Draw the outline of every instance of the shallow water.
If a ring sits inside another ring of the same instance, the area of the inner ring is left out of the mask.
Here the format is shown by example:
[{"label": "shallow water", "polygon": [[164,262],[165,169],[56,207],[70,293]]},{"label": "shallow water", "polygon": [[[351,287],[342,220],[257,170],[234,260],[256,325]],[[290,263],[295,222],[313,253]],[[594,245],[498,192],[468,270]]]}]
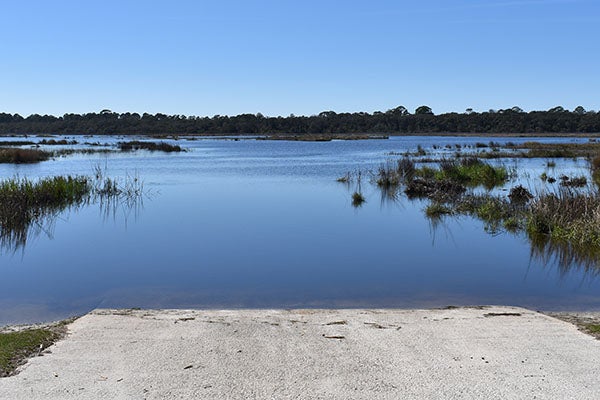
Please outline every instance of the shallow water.
[{"label": "shallow water", "polygon": [[[334,181],[348,171],[374,170],[394,153],[416,150],[418,143],[429,152],[433,145],[528,141],[532,138],[393,137],[388,140],[309,142],[238,140],[180,140],[176,143],[190,151],[172,154],[141,152],[109,155],[75,155],[33,165],[0,165],[0,177],[24,176],[37,177],[64,174],[91,175],[96,164],[107,170],[110,176],[139,175],[150,195],[135,209],[122,206],[107,212],[96,205],[68,211],[37,233],[30,234],[26,245],[17,249],[8,247],[0,249],[0,324],[49,320],[84,313],[96,307],[424,307],[441,307],[450,305],[497,304],[525,306],[536,309],[600,309],[600,280],[595,272],[574,266],[566,270],[554,262],[533,257],[527,238],[502,232],[492,235],[485,232],[482,223],[469,218],[447,219],[435,227],[423,215],[424,202],[401,199],[387,202],[365,173],[361,188],[368,200],[361,208],[352,207],[350,195],[356,188]],[[556,169],[548,170],[544,160],[519,160],[520,181],[535,190],[540,172],[586,174],[584,161],[559,160]],[[546,141],[587,141],[587,138],[542,138]],[[75,139],[115,143],[119,137]],[[515,160],[504,161],[509,167]]]}]

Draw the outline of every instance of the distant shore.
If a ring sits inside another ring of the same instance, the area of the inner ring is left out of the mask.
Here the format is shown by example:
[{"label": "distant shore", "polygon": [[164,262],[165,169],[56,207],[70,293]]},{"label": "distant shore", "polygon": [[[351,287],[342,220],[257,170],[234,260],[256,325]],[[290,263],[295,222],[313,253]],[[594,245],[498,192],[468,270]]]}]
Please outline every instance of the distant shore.
[{"label": "distant shore", "polygon": [[600,138],[600,132],[587,133],[571,132],[509,133],[483,133],[461,132],[395,133],[324,133],[320,134],[310,133],[303,134],[295,133],[265,133],[257,134],[235,133],[201,133],[161,134],[117,133],[107,134],[71,133],[66,134],[60,133],[31,134],[23,133],[0,134],[0,138],[47,137],[90,137],[117,136],[146,137],[156,139],[202,138],[245,139],[272,140],[307,141],[355,140],[384,140],[393,137],[476,137],[507,137],[511,138],[546,137],[569,137]]}]

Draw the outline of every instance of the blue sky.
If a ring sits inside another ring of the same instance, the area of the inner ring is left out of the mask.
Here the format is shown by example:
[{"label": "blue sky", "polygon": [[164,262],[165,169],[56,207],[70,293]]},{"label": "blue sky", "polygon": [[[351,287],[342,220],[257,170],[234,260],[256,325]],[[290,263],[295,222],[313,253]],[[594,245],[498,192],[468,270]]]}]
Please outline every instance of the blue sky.
[{"label": "blue sky", "polygon": [[469,107],[478,111],[519,106],[526,110],[545,109],[558,105],[571,109],[578,105],[595,110],[600,109],[600,0],[555,0],[319,1],[299,0],[139,1],[3,1],[0,6],[0,112],[52,114],[95,112],[106,108],[119,112],[141,112],[211,116],[261,112],[266,115],[311,115],[328,109],[340,112],[386,110],[402,104],[411,110],[424,103],[436,112],[463,111]]}]

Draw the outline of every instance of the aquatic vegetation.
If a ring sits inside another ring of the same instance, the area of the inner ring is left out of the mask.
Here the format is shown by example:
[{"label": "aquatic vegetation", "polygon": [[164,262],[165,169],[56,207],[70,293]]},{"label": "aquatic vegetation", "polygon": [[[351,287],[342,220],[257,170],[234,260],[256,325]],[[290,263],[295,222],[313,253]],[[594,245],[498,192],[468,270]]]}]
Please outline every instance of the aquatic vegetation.
[{"label": "aquatic vegetation", "polygon": [[[472,155],[448,159],[441,159],[436,167],[427,165],[417,168],[413,160],[408,157],[381,165],[373,179],[386,198],[395,199],[399,193],[404,193],[408,199],[427,199],[431,201],[424,209],[425,215],[435,223],[447,216],[469,216],[483,222],[486,231],[495,234],[503,231],[526,235],[532,244],[532,254],[539,258],[541,251],[547,251],[554,255],[556,262],[565,266],[571,263],[579,263],[600,270],[600,192],[587,189],[588,178],[584,176],[569,177],[565,175],[560,177],[561,184],[550,193],[547,188],[540,188],[535,194],[522,185],[513,186],[506,195],[493,192],[483,193],[473,190],[479,187],[490,189],[506,184],[516,172],[505,167],[491,165]],[[600,182],[600,155],[590,160],[591,174],[595,182]],[[541,179],[549,185],[557,180],[543,172]]]},{"label": "aquatic vegetation", "polygon": [[587,184],[587,179],[585,176],[573,177],[572,178],[564,176],[565,179],[561,179],[561,186],[577,188],[585,187]]},{"label": "aquatic vegetation", "polygon": [[521,185],[511,188],[510,192],[508,196],[512,204],[524,204],[531,200],[533,196],[530,191]]},{"label": "aquatic vegetation", "polygon": [[52,146],[57,145],[75,145],[79,143],[75,140],[71,140],[69,141],[65,139],[58,140],[52,139],[46,140],[48,139],[44,139],[37,144],[42,145]]},{"label": "aquatic vegetation", "polygon": [[[404,184],[411,187],[409,191],[415,194],[419,192],[426,193],[431,190],[426,189],[422,191],[416,190],[417,186],[430,188],[440,184],[449,182],[472,187],[483,186],[489,189],[503,184],[509,180],[509,174],[506,168],[493,166],[473,157],[468,157],[457,160],[444,159],[440,160],[438,169],[428,166],[416,168],[412,160],[406,157],[397,162],[396,166],[390,163],[380,166],[377,175],[377,185],[381,187],[394,187]],[[425,181],[436,181],[434,182],[423,182]]]},{"label": "aquatic vegetation", "polygon": [[35,163],[48,160],[51,156],[51,153],[42,150],[34,149],[6,148],[0,148],[0,163],[12,163],[16,164],[27,163]]},{"label": "aquatic vegetation", "polygon": [[346,174],[336,179],[337,182],[344,183],[349,183],[351,180],[351,176],[350,172],[347,172]]},{"label": "aquatic vegetation", "polygon": [[352,194],[352,205],[355,207],[360,207],[366,200],[362,193],[358,191],[357,191]]},{"label": "aquatic vegetation", "polygon": [[600,196],[595,192],[580,193],[570,190],[561,190],[556,193],[544,194],[536,197],[531,203],[526,215],[527,221],[526,228],[529,235],[546,235],[553,241],[566,243],[575,248],[594,250],[600,254]]},{"label": "aquatic vegetation", "polygon": [[460,160],[443,160],[440,164],[440,169],[435,174],[436,180],[449,180],[462,183],[468,186],[483,186],[489,189],[503,184],[508,180],[509,176],[505,167],[496,167],[486,163],[474,157],[468,157]]},{"label": "aquatic vegetation", "polygon": [[593,183],[597,185],[596,186],[600,187],[600,155],[593,157],[590,161],[590,166]]},{"label": "aquatic vegetation", "polygon": [[468,194],[446,204],[450,211],[445,214],[472,216],[484,222],[486,231],[497,234],[502,228],[515,233],[523,231],[537,249],[552,249],[552,253],[560,255],[559,260],[565,265],[566,260],[581,262],[583,260],[589,265],[600,266],[600,195],[596,192],[580,192],[569,189],[560,190],[555,193],[542,193],[534,195],[522,187],[516,186],[511,191],[509,200],[499,195],[482,194],[478,195]]},{"label": "aquatic vegetation", "polygon": [[36,142],[25,140],[16,140],[12,141],[0,141],[0,146],[19,146],[34,145],[37,143]]},{"label": "aquatic vegetation", "polygon": [[16,178],[6,179],[0,182],[0,246],[4,248],[11,248],[16,249],[26,244],[29,234],[47,230],[52,226],[55,219],[60,213],[68,209],[80,207],[95,202],[99,202],[103,204],[132,204],[139,200],[144,193],[143,184],[137,177],[127,179],[123,182],[105,177],[101,169],[96,167],[95,177],[77,176],[59,176],[44,178],[34,181],[27,178]]},{"label": "aquatic vegetation", "polygon": [[453,213],[451,212],[453,212],[451,208],[443,204],[437,203],[430,203],[425,209],[425,213],[428,218],[438,218],[443,215],[448,215]]},{"label": "aquatic vegetation", "polygon": [[426,198],[437,201],[444,202],[450,201],[460,196],[467,190],[465,186],[457,182],[448,179],[440,180],[416,177],[406,183],[404,192],[409,199],[420,198]]},{"label": "aquatic vegetation", "polygon": [[119,143],[119,149],[122,151],[134,151],[138,150],[157,151],[168,152],[166,153],[175,152],[182,152],[186,151],[178,145],[172,145],[168,143],[164,142],[157,142],[135,141],[130,141],[128,142],[123,142]]}]

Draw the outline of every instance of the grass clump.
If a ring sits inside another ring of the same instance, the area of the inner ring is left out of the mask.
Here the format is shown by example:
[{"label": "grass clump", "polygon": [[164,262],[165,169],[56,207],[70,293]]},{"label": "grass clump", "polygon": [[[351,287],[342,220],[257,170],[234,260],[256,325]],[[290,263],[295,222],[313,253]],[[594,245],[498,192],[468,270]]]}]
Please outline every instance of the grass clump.
[{"label": "grass clump", "polygon": [[26,359],[37,354],[54,343],[61,335],[54,330],[42,328],[40,329],[30,329],[14,332],[0,333],[0,377],[5,377],[11,375],[20,364]]},{"label": "grass clump", "polygon": [[428,205],[425,209],[425,213],[428,218],[437,219],[435,218],[440,218],[445,215],[449,215],[453,212],[451,208],[443,204],[437,203],[433,203]]},{"label": "grass clump", "polygon": [[395,165],[391,161],[383,165],[378,169],[376,182],[379,187],[388,189],[399,186],[407,180],[413,178],[416,172],[415,163],[408,157],[400,158]]},{"label": "grass clump", "polygon": [[351,176],[350,172],[347,172],[346,174],[336,179],[337,182],[344,183],[350,183],[351,181]]},{"label": "grass clump", "polygon": [[75,140],[73,140],[69,141],[65,139],[58,140],[54,139],[44,139],[37,144],[42,145],[50,146],[63,145],[75,145],[79,143]]},{"label": "grass clump", "polygon": [[577,193],[567,190],[563,190],[555,194],[548,194],[542,195],[533,200],[528,210],[526,229],[530,236],[545,235],[554,241],[566,243],[576,248],[597,251],[600,255],[600,196],[595,193]]},{"label": "grass clump", "polygon": [[178,145],[172,145],[168,143],[164,142],[156,142],[134,141],[127,142],[123,142],[119,143],[119,149],[122,151],[128,151],[145,150],[154,152],[155,151],[160,151],[169,153],[172,152],[181,152],[186,151]]},{"label": "grass clump", "polygon": [[576,188],[586,187],[587,183],[587,178],[584,176],[582,176],[570,178],[566,176],[563,176],[561,180],[561,186]]},{"label": "grass clump", "polygon": [[34,149],[6,148],[0,148],[0,163],[9,163],[18,164],[31,163],[35,163],[48,160],[51,156],[51,153],[42,150]]},{"label": "grass clump", "polygon": [[530,201],[533,197],[530,191],[521,185],[519,185],[512,188],[509,193],[508,197],[513,204],[525,204]]},{"label": "grass clump", "polygon": [[352,204],[354,207],[358,207],[362,206],[365,201],[366,203],[366,200],[362,193],[358,191],[357,191],[352,194]]},{"label": "grass clump", "polygon": [[495,167],[474,157],[469,157],[459,160],[444,160],[440,162],[440,169],[435,174],[436,180],[442,180],[446,179],[462,183],[469,186],[483,186],[489,189],[504,184],[508,179],[508,173],[505,167]]}]

